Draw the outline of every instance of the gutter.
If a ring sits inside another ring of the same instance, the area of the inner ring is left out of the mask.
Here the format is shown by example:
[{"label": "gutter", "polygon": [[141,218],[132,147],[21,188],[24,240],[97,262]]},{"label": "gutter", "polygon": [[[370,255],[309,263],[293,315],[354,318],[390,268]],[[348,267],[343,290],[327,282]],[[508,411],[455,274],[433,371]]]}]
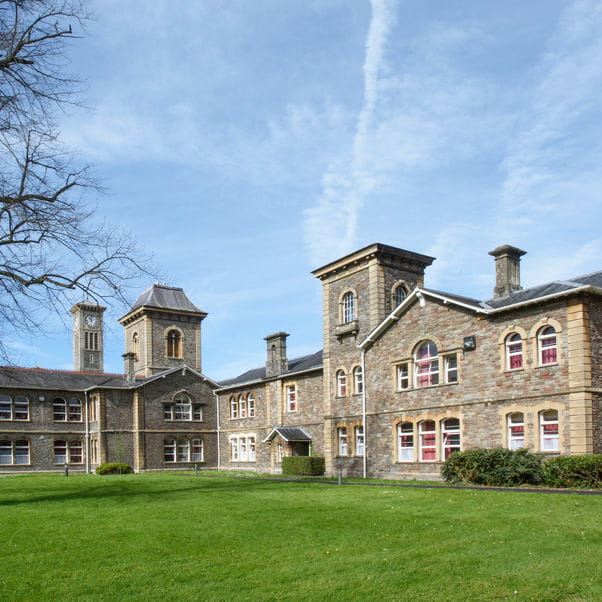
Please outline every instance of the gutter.
[{"label": "gutter", "polygon": [[220,433],[220,409],[219,396],[215,390],[212,391],[215,397],[216,403],[216,424],[217,446],[217,470],[221,470],[221,456]]}]

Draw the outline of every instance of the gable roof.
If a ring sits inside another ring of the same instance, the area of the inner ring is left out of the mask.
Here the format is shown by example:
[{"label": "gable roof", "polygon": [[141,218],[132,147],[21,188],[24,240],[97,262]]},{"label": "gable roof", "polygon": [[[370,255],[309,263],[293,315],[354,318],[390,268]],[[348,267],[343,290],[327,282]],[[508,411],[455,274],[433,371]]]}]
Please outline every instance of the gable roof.
[{"label": "gable roof", "polygon": [[364,349],[379,338],[394,323],[399,320],[402,314],[416,301],[424,303],[424,296],[439,300],[446,304],[451,304],[486,315],[493,315],[501,312],[518,308],[524,305],[539,303],[569,295],[585,292],[602,295],[602,270],[566,281],[555,281],[516,291],[503,297],[482,301],[449,293],[420,287],[416,287],[404,301],[391,312],[380,324],[376,326],[358,346]]},{"label": "gable roof", "polygon": [[312,437],[303,428],[297,427],[274,427],[266,437],[261,442],[267,442],[273,439],[277,433],[284,441],[290,442],[312,441]]},{"label": "gable roof", "polygon": [[188,366],[183,365],[168,369],[148,377],[138,378],[134,381],[127,380],[126,376],[121,374],[114,374],[42,369],[43,368],[29,368],[9,366],[0,367],[0,388],[53,390],[81,392],[97,389],[135,389],[146,385],[158,379],[165,378],[178,371],[187,371],[191,372],[214,387],[219,386],[215,382]]},{"label": "gable roof", "polygon": [[[322,349],[316,353],[289,360],[289,365],[286,371],[272,378],[280,378],[323,368]],[[234,378],[218,382],[220,388],[227,388],[259,382],[266,380],[266,368],[263,366],[248,371]]]}]

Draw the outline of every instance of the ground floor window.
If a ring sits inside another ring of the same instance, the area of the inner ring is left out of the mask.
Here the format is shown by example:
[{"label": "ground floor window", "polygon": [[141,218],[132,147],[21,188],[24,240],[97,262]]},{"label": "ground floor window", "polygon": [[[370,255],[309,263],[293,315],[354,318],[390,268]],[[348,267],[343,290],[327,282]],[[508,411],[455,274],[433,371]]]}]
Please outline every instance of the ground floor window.
[{"label": "ground floor window", "polygon": [[355,454],[359,456],[363,456],[365,452],[364,435],[364,430],[363,426],[355,426]]},{"label": "ground floor window", "polygon": [[83,445],[81,441],[77,440],[68,441],[64,440],[55,440],[53,448],[54,456],[54,464],[83,464]]},{"label": "ground floor window", "polygon": [[512,450],[520,449],[525,447],[525,433],[524,414],[521,412],[515,412],[511,414],[508,414],[507,418],[508,440],[508,448]]},{"label": "ground floor window", "polygon": [[250,462],[256,462],[256,439],[255,435],[245,434],[241,435],[232,435],[230,438],[230,457],[231,461]]},{"label": "ground floor window", "polygon": [[430,420],[428,421],[419,422],[419,437],[420,453],[419,457],[421,461],[436,461],[436,426],[435,421]]},{"label": "ground floor window", "polygon": [[348,448],[347,427],[341,427],[337,429],[338,437],[338,456],[344,456],[348,455]]},{"label": "ground floor window", "polygon": [[446,418],[438,422],[434,420],[426,420],[415,423],[409,421],[397,423],[396,430],[397,462],[426,462],[445,461],[453,452],[461,450],[461,426],[459,418]]},{"label": "ground floor window", "polygon": [[30,452],[29,441],[25,440],[9,441],[11,440],[0,440],[0,465],[26,465],[30,464]]},{"label": "ground floor window", "polygon": [[414,450],[414,424],[407,422],[405,423],[399,423],[397,426],[398,452],[398,460],[401,462],[411,462],[415,461]]},{"label": "ground floor window", "polygon": [[460,451],[460,421],[456,418],[450,418],[442,421],[441,425],[442,441],[442,457],[445,461],[454,451]]},{"label": "ground floor window", "polygon": [[540,449],[544,452],[554,452],[559,451],[559,427],[558,412],[555,410],[547,410],[539,413],[540,433]]}]

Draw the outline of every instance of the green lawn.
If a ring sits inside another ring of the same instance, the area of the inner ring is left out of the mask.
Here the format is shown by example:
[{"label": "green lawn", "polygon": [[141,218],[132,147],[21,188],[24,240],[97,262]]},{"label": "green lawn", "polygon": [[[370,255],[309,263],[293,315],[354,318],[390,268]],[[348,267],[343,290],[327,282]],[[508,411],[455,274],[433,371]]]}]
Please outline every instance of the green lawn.
[{"label": "green lawn", "polygon": [[0,529],[2,545],[2,569],[0,573],[0,600],[86,600],[149,599],[230,600],[234,599],[371,600],[602,600],[602,496],[436,489],[422,489],[279,482],[170,474],[115,476],[29,476],[0,478]]}]

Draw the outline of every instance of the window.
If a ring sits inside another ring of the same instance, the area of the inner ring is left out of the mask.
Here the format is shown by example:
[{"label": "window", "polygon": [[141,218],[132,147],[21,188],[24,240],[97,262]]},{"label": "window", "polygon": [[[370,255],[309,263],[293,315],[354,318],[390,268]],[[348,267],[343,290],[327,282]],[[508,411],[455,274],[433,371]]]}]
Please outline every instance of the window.
[{"label": "window", "polygon": [[442,436],[442,457],[445,461],[452,453],[461,449],[460,442],[461,437],[460,432],[460,421],[456,418],[449,418],[442,421],[442,428],[441,432]]},{"label": "window", "polygon": [[405,423],[401,423],[397,425],[398,443],[398,460],[401,462],[414,462],[414,424],[407,422]]},{"label": "window", "polygon": [[177,462],[190,462],[190,441],[187,439],[177,439]]},{"label": "window", "polygon": [[547,410],[539,413],[540,431],[540,449],[544,452],[550,452],[559,451],[559,429],[558,412],[555,410]]},{"label": "window", "polygon": [[445,382],[449,384],[450,383],[458,383],[458,372],[457,357],[455,353],[451,355],[447,355],[444,357],[445,375]]},{"label": "window", "polygon": [[11,440],[2,440],[0,443],[0,465],[26,465],[30,464],[30,453],[29,442],[26,440],[9,441]]},{"label": "window", "polygon": [[83,464],[83,446],[81,441],[77,440],[73,440],[68,442],[64,440],[55,440],[53,448],[54,456],[54,464]]},{"label": "window", "polygon": [[436,425],[434,421],[427,421],[419,422],[420,461],[436,461]]},{"label": "window", "polygon": [[200,462],[204,461],[204,447],[203,440],[199,439],[194,439],[192,442],[192,461],[196,462]]},{"label": "window", "polygon": [[524,418],[524,414],[521,412],[516,412],[507,415],[507,428],[508,448],[512,450],[520,449],[525,447]]},{"label": "window", "polygon": [[521,369],[523,366],[523,348],[521,335],[517,333],[514,333],[507,336],[505,343],[506,349],[506,369],[510,370]]},{"label": "window", "polygon": [[21,396],[17,396],[13,402],[10,396],[6,395],[0,395],[0,420],[29,420],[29,401],[27,397]]},{"label": "window", "polygon": [[406,288],[402,285],[400,284],[395,287],[394,292],[394,301],[395,307],[396,307],[402,303],[405,299],[407,295]]},{"label": "window", "polygon": [[439,364],[437,346],[431,341],[425,341],[418,346],[415,355],[415,385],[417,388],[437,385],[439,382]]},{"label": "window", "polygon": [[79,399],[73,398],[69,400],[68,409],[68,421],[81,422],[82,418],[82,403]]},{"label": "window", "polygon": [[75,398],[70,399],[68,403],[62,398],[56,398],[53,403],[53,420],[61,422],[69,421],[70,422],[82,422],[82,403],[79,399]]},{"label": "window", "polygon": [[164,461],[167,463],[176,462],[176,439],[165,439],[164,442]]},{"label": "window", "polygon": [[557,341],[556,330],[551,325],[540,330],[537,337],[538,351],[538,360],[540,365],[557,364]]},{"label": "window", "polygon": [[363,372],[361,366],[356,366],[353,371],[354,385],[354,394],[362,394],[364,385],[363,380]]},{"label": "window", "polygon": [[132,351],[134,354],[136,360],[138,359],[139,355],[139,346],[140,348],[139,334],[135,331],[132,336]]},{"label": "window", "polygon": [[363,456],[365,452],[364,435],[364,430],[363,426],[356,426],[354,430],[355,432],[355,454],[359,456]]},{"label": "window", "polygon": [[343,308],[342,306],[343,314],[343,323],[349,323],[355,321],[355,297],[353,292],[347,292],[343,297]]},{"label": "window", "polygon": [[181,333],[177,330],[173,329],[168,331],[166,339],[167,341],[167,357],[178,358],[182,358],[181,343]]},{"label": "window", "polygon": [[338,456],[344,456],[348,455],[348,448],[347,427],[339,427],[338,430]]},{"label": "window", "polygon": [[287,409],[289,412],[293,412],[297,410],[297,404],[296,385],[287,385],[286,388]]},{"label": "window", "polygon": [[232,396],[230,399],[230,419],[234,419],[238,418],[238,405],[236,397]]},{"label": "window", "polygon": [[175,395],[172,402],[164,405],[163,408],[165,420],[176,421],[202,421],[202,406],[198,404],[193,404],[191,399],[188,394],[182,392]]},{"label": "window", "polygon": [[53,401],[53,421],[66,421],[66,403],[64,399],[58,398]]},{"label": "window", "polygon": [[347,395],[346,374],[343,370],[339,370],[336,374],[336,378],[337,396],[340,397],[344,397]]},{"label": "window", "polygon": [[[164,439],[164,463],[186,463],[191,461],[191,444],[190,440],[183,438],[173,439],[175,438]],[[202,440],[198,439],[193,441],[192,449],[194,453],[200,453],[201,457],[203,453],[203,444]],[[196,442],[196,452],[194,451]]]},{"label": "window", "polygon": [[252,394],[253,393],[248,393],[247,396],[247,402],[248,416],[250,417],[254,417],[255,415],[255,400]]},{"label": "window", "polygon": [[230,437],[230,455],[231,461],[250,462],[256,461],[256,440],[255,435],[243,434],[241,435],[234,435]]},{"label": "window", "polygon": [[242,418],[246,418],[247,414],[247,406],[246,397],[243,395],[239,395],[238,397],[239,413],[239,417]]},{"label": "window", "polygon": [[397,390],[405,390],[409,388],[409,370],[408,363],[404,363],[397,366]]}]

